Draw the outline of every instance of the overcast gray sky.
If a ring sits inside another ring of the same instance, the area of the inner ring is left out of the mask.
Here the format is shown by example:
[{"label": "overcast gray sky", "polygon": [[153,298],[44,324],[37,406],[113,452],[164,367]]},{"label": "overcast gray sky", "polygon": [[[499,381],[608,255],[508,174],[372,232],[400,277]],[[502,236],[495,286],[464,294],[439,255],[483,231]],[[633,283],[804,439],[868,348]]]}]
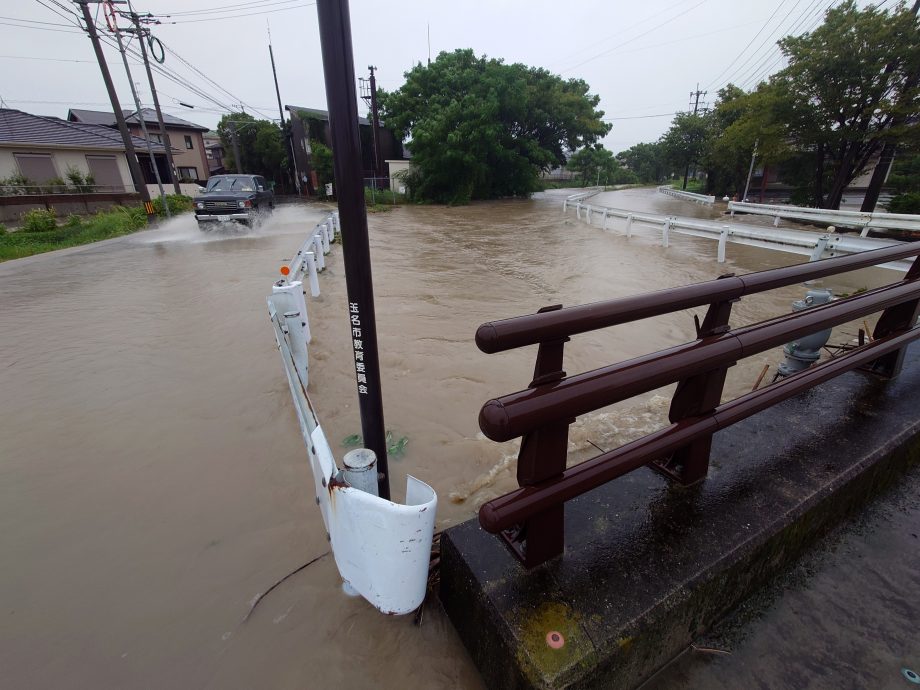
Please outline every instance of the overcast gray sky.
[{"label": "overcast gray sky", "polygon": [[[668,127],[673,112],[687,108],[698,83],[707,94],[700,101],[711,104],[718,89],[730,81],[748,87],[783,65],[775,40],[790,33],[799,34],[817,25],[834,0],[577,0],[570,1],[522,0],[387,1],[351,0],[351,13],[355,64],[360,77],[369,63],[378,66],[378,84],[389,91],[402,85],[404,72],[428,57],[428,26],[433,59],[438,52],[470,47],[478,54],[544,67],[563,76],[585,78],[614,127],[604,142],[615,153],[639,142],[656,140]],[[266,19],[270,25],[283,103],[322,108],[326,107],[315,5],[305,0],[132,0],[136,12],[152,12],[163,19],[153,32],[168,48],[165,65],[176,81],[156,74],[163,110],[212,128],[226,107],[243,100],[249,113],[279,118],[268,55]],[[7,106],[42,115],[66,116],[68,107],[108,109],[106,93],[87,35],[64,26],[79,8],[68,0],[20,0],[2,3],[0,13],[0,95]],[[105,49],[122,105],[132,107],[128,82],[116,50]],[[145,106],[151,100],[142,66],[131,64]],[[895,0],[864,0],[859,3],[895,6]]]}]

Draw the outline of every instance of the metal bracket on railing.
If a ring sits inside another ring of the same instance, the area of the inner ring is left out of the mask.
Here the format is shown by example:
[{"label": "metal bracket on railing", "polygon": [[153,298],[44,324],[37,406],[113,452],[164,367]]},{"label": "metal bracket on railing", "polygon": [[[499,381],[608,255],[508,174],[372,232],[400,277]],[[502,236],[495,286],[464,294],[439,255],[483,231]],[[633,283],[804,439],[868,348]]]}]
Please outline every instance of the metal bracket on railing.
[{"label": "metal bracket on railing", "polygon": [[[906,331],[914,326],[920,316],[920,300],[913,300],[884,310],[878,320],[872,334],[873,340],[883,338],[894,333]],[[904,352],[903,348],[884,356],[871,363],[867,368],[873,373],[886,378],[894,378],[899,374],[903,364]],[[916,257],[903,282],[917,280],[920,276],[920,257]]]},{"label": "metal bracket on railing", "polygon": [[[523,436],[517,463],[517,478],[519,486],[532,486],[561,475],[566,467],[569,424],[576,420],[572,419],[543,427]],[[564,546],[564,505],[560,504],[536,515],[525,522],[501,533],[503,539],[519,559],[529,568],[562,553]],[[571,339],[565,338],[540,343],[535,364],[533,379],[528,387],[533,388],[552,384],[564,378],[566,373],[563,369],[564,344]],[[544,313],[561,309],[561,304],[541,308],[537,313]]]},{"label": "metal bracket on railing", "polygon": [[[687,418],[710,414],[720,403],[728,368],[735,363],[685,378],[678,383],[669,412],[669,420],[674,423]],[[653,462],[650,467],[681,486],[691,486],[707,476],[712,437],[707,436],[698,439],[675,452],[669,457]],[[697,338],[701,340],[722,335],[730,330],[729,321],[733,303],[739,301],[735,299],[711,303],[702,323],[694,316]],[[734,273],[719,275],[719,279],[732,278]]]}]

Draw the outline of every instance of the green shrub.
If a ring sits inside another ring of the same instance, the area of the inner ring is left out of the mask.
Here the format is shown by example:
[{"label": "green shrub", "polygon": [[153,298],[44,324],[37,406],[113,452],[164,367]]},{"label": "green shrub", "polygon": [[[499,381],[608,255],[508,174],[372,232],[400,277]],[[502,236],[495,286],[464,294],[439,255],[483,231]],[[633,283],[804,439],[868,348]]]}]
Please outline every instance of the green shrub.
[{"label": "green shrub", "polygon": [[913,214],[920,214],[920,193],[915,192],[900,194],[892,198],[888,205],[888,211],[892,213]]},{"label": "green shrub", "polygon": [[[193,198],[185,195],[166,195],[166,199],[167,205],[171,214],[176,215],[193,210]],[[157,196],[152,201],[156,214],[160,216],[166,216],[163,207],[163,201],[161,197]]]},{"label": "green shrub", "polygon": [[56,212],[52,209],[33,209],[21,215],[22,225],[21,230],[27,232],[46,232],[55,230],[57,226],[56,219]]},{"label": "green shrub", "polygon": [[77,227],[81,225],[82,221],[81,217],[75,214],[69,214],[66,219],[65,224],[66,227],[71,228]]},{"label": "green shrub", "polygon": [[1,223],[0,224],[0,236],[1,236],[5,235],[8,231],[5,225]]},{"label": "green shrub", "polygon": [[78,192],[85,193],[92,191],[95,181],[91,173],[85,175],[78,169],[72,166],[69,166],[66,173],[67,178],[76,189]]},{"label": "green shrub", "polygon": [[67,182],[63,179],[59,177],[53,177],[44,182],[41,189],[42,192],[55,194],[67,192]]}]

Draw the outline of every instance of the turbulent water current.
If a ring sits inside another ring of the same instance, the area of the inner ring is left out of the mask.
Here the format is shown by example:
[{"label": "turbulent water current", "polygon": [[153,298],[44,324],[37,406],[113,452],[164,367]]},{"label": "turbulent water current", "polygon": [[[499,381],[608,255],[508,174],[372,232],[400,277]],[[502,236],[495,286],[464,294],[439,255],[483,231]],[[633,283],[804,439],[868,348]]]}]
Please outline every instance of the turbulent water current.
[{"label": "turbulent water current", "polygon": [[[187,215],[127,238],[0,264],[0,548],[4,557],[0,575],[0,664],[5,688],[190,688],[479,688],[481,681],[451,627],[433,605],[421,623],[381,616],[362,601],[342,596],[334,561],[326,556],[273,591],[244,623],[251,602],[277,579],[328,549],[299,432],[267,314],[265,297],[283,265],[325,211],[318,206],[283,206],[262,228],[201,233]],[[729,244],[727,263],[717,264],[715,242],[673,234],[666,250],[655,232],[636,227],[628,240],[619,221],[607,232],[561,213],[561,194],[459,207],[403,207],[369,216],[386,426],[408,445],[392,463],[394,495],[402,497],[408,472],[430,483],[440,495],[439,529],[473,517],[480,504],[513,488],[515,444],[493,444],[477,430],[477,410],[486,399],[525,388],[533,373],[534,347],[491,356],[478,351],[472,339],[478,324],[556,304],[573,305],[803,261],[803,257]],[[341,456],[343,439],[359,432],[341,245],[335,245],[320,280],[322,295],[311,301],[310,392],[334,449]],[[566,347],[566,370],[576,373],[694,339],[693,312],[680,313],[575,337]],[[667,420],[668,388],[579,419],[571,432],[570,457],[576,461],[659,428]],[[604,194],[592,202],[636,210],[714,217],[720,212],[638,190]],[[785,313],[807,288],[796,286],[741,300],[734,308],[733,326]],[[741,362],[730,371],[725,398],[749,391],[765,363],[775,372],[779,350]],[[823,283],[840,293],[883,284],[894,274],[872,269]],[[860,324],[837,328],[831,342],[850,342]]]}]

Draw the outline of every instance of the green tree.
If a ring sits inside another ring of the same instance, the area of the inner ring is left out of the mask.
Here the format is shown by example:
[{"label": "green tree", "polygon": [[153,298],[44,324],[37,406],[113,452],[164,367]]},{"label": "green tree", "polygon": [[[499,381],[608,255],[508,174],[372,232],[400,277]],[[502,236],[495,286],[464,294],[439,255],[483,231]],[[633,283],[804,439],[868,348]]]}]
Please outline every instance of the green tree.
[{"label": "green tree", "polygon": [[566,166],[568,170],[581,174],[582,185],[606,184],[615,177],[620,167],[613,154],[600,143],[595,143],[594,145],[581,148],[570,157]]},{"label": "green tree", "polygon": [[[239,172],[261,175],[278,183],[283,179],[285,169],[288,165],[288,156],[283,141],[283,130],[276,124],[267,120],[259,120],[246,113],[230,113],[222,117],[218,124],[217,128],[225,153],[224,163],[226,168]],[[231,121],[236,129],[241,160],[240,165],[236,162],[231,131]]]},{"label": "green tree", "polygon": [[711,136],[709,119],[705,115],[688,113],[678,113],[672,121],[672,125],[659,141],[661,145],[664,156],[668,163],[676,169],[685,171],[682,188],[686,190],[689,167],[693,164],[700,162],[707,151]]},{"label": "green tree", "polygon": [[662,147],[659,143],[641,143],[633,146],[629,149],[616,154],[617,161],[624,167],[635,174],[639,182],[646,183],[657,183],[665,179],[669,171],[665,162]]},{"label": "green tree", "polygon": [[538,173],[565,164],[567,153],[594,142],[609,131],[610,126],[602,121],[603,112],[596,109],[599,99],[581,79],[564,80],[542,69],[477,56],[469,49],[441,53],[431,65],[418,65],[405,74],[406,83],[394,93],[381,92],[382,115],[388,126],[410,140],[414,168],[407,179],[413,197],[451,203],[463,203],[470,200],[529,194],[538,188]]},{"label": "green tree", "polygon": [[[778,43],[790,64],[773,77],[772,84],[779,96],[773,118],[775,122],[785,123],[787,140],[793,148],[812,151],[820,166],[815,175],[815,197],[824,208],[838,208],[844,190],[868,165],[887,141],[915,142],[918,136],[916,114],[920,109],[920,91],[916,80],[920,69],[920,28],[916,15],[901,4],[890,10],[880,10],[871,5],[861,10],[853,0],[847,0],[839,6],[827,12],[824,23],[813,32],[784,38]],[[830,182],[826,197],[821,186],[826,174]]]},{"label": "green tree", "polygon": [[320,141],[314,139],[311,143],[311,157],[313,170],[315,171],[320,191],[325,194],[325,184],[334,181],[334,168],[332,150]]}]

